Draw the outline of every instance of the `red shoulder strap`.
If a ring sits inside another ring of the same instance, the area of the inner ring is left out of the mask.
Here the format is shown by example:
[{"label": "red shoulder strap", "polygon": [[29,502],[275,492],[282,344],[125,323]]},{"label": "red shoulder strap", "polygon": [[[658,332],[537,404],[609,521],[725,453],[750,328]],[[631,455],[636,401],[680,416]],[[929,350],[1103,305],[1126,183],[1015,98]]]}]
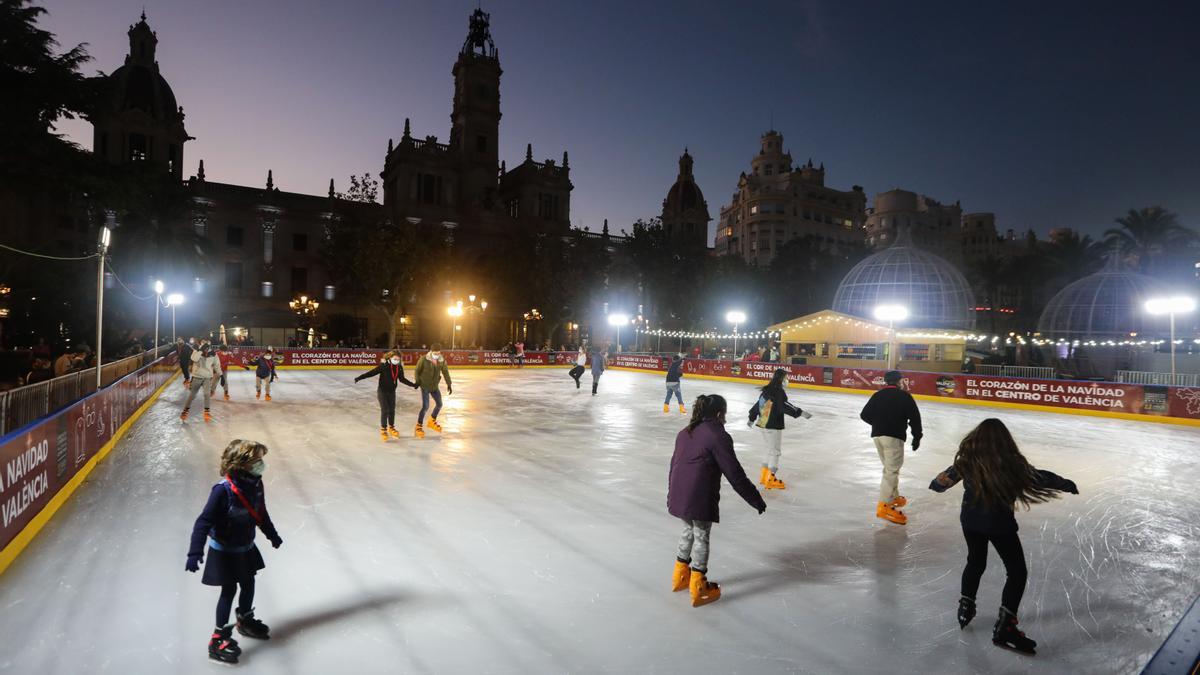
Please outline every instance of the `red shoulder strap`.
[{"label": "red shoulder strap", "polygon": [[243,506],[250,514],[257,524],[261,526],[263,522],[256,509],[251,505],[231,478],[227,474],[226,481],[234,495],[237,497]]}]

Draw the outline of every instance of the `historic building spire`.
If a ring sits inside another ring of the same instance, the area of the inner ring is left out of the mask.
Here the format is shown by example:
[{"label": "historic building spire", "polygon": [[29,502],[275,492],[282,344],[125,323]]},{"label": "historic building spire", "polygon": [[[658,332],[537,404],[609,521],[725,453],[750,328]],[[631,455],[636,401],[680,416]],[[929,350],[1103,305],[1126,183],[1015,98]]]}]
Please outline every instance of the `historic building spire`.
[{"label": "historic building spire", "polygon": [[664,200],[661,218],[667,236],[673,241],[700,248],[707,248],[708,223],[712,220],[702,193],[693,176],[693,159],[686,147],[679,159],[679,169],[676,181],[669,190],[667,196]]}]

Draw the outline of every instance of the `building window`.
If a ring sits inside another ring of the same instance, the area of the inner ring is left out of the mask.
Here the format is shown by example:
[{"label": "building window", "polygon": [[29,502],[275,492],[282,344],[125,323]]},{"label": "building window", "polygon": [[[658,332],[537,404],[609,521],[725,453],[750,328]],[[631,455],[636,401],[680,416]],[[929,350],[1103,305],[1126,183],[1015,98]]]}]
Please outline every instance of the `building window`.
[{"label": "building window", "polygon": [[426,204],[437,205],[442,203],[442,177],[430,174],[417,174],[417,199],[419,203]]},{"label": "building window", "polygon": [[291,270],[291,290],[293,294],[307,293],[307,269],[302,267],[293,267]]},{"label": "building window", "polygon": [[754,205],[750,207],[749,211],[750,215],[756,215],[759,211],[759,207],[758,205]]},{"label": "building window", "polygon": [[136,133],[131,133],[129,137],[130,161],[142,161],[147,159],[148,155],[147,144],[147,140],[145,135]]},{"label": "building window", "polygon": [[767,164],[766,166],[765,164],[765,169],[764,173],[768,176],[773,175],[773,165],[769,164]]},{"label": "building window", "polygon": [[558,210],[558,195],[539,193],[538,212],[538,217],[545,219],[553,219],[557,218]]},{"label": "building window", "polygon": [[261,293],[264,298],[271,298],[273,295],[273,282],[268,281],[264,281],[261,285]]},{"label": "building window", "polygon": [[227,226],[226,231],[226,244],[229,246],[237,246],[239,247],[243,245],[243,228],[238,226]]},{"label": "building window", "polygon": [[509,217],[514,219],[519,218],[519,199],[514,199],[509,200],[507,204],[507,209]]},{"label": "building window", "polygon": [[231,290],[241,290],[243,281],[243,267],[241,262],[226,262],[225,267],[225,288]]},{"label": "building window", "polygon": [[307,251],[308,239],[307,234],[299,233],[294,233],[292,238],[294,251]]},{"label": "building window", "polygon": [[332,301],[335,299],[336,291],[335,286],[331,285],[326,285],[324,288],[324,299],[328,301]]}]

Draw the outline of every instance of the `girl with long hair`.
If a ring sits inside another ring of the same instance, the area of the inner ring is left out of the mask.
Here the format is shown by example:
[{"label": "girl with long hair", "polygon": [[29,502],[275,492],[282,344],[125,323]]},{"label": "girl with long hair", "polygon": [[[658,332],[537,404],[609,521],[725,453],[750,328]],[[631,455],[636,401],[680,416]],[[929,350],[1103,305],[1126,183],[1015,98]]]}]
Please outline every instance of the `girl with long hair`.
[{"label": "girl with long hair", "polygon": [[976,615],[975,601],[979,583],[986,568],[988,544],[994,546],[1006,569],[1007,578],[1002,593],[1002,602],[993,631],[993,644],[1028,654],[1035,654],[1036,643],[1017,628],[1017,613],[1027,580],[1027,568],[1014,513],[1017,501],[1028,509],[1030,504],[1045,502],[1057,497],[1059,492],[1079,494],[1075,483],[1051,472],[1034,468],[1022,454],[1006,426],[999,419],[989,418],[984,420],[962,440],[952,466],[941,473],[931,482],[930,489],[942,493],[962,480],[964,488],[960,519],[967,546],[967,562],[962,575],[958,617],[960,628],[964,628]]},{"label": "girl with long hair", "polygon": [[706,576],[709,553],[709,535],[713,523],[719,522],[719,496],[722,474],[739,495],[762,515],[767,505],[752,482],[748,479],[734,452],[732,437],[724,429],[727,406],[725,399],[718,395],[701,395],[694,401],[691,422],[677,434],[668,480],[668,512],[685,523],[678,547],[673,576],[673,592],[689,589],[693,608],[718,600],[721,591],[716,583],[708,581]]},{"label": "girl with long hair", "polygon": [[407,379],[405,375],[400,352],[390,351],[384,354],[379,365],[372,369],[354,378],[356,383],[364,379],[372,377],[378,377],[377,396],[380,408],[380,435],[383,442],[388,442],[389,436],[400,438],[400,433],[395,427],[396,393],[398,384],[402,383],[415,389],[419,385]]},{"label": "girl with long hair", "polygon": [[784,368],[777,368],[768,384],[762,387],[759,398],[749,410],[748,426],[757,425],[760,429],[766,445],[766,451],[760,474],[760,483],[767,489],[786,489],[786,484],[776,476],[781,455],[781,442],[782,432],[785,427],[784,416],[811,418],[811,414],[789,403],[785,389],[789,371]]}]

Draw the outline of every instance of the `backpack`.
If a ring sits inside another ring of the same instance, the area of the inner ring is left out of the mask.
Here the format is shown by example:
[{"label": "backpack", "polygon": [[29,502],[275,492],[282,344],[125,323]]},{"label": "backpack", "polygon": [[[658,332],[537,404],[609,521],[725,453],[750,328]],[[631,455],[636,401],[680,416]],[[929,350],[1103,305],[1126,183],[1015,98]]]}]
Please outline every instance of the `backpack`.
[{"label": "backpack", "polygon": [[773,408],[773,401],[764,395],[760,395],[758,403],[759,409],[759,415],[756,421],[756,426],[760,428],[767,428],[767,424]]}]

